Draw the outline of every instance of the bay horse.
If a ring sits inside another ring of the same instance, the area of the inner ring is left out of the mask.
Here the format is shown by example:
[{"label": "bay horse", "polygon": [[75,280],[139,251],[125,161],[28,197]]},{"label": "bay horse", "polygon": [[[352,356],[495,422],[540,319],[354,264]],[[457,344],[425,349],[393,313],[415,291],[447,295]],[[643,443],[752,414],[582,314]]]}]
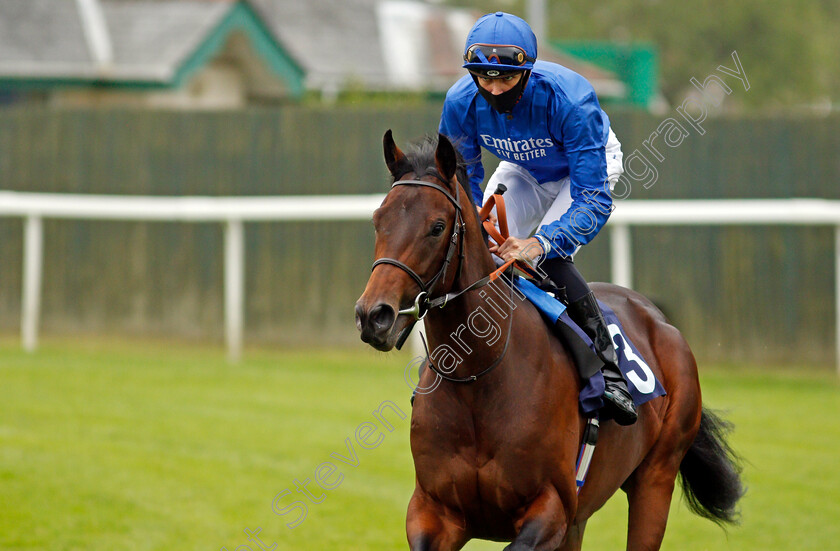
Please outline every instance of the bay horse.
[{"label": "bay horse", "polygon": [[432,359],[427,357],[418,388],[435,389],[416,396],[411,419],[410,440],[417,482],[408,506],[406,528],[411,551],[444,551],[461,549],[470,538],[509,542],[507,550],[580,550],[587,520],[620,488],[626,493],[629,505],[627,550],[659,550],[663,538],[675,481],[679,474],[690,510],[720,524],[737,523],[736,503],[743,494],[739,461],[725,439],[730,425],[702,406],[695,358],[682,335],[648,299],[631,290],[608,284],[592,284],[596,296],[615,311],[629,337],[668,393],[640,406],[638,422],[625,428],[610,420],[601,424],[599,439],[585,484],[578,493],[574,469],[586,422],[577,403],[582,381],[565,348],[528,301],[492,301],[484,278],[496,269],[472,202],[461,184],[466,181],[463,162],[447,137],[429,138],[406,155],[395,145],[390,129],[384,136],[385,161],[395,182],[373,217],[376,261],[365,289],[354,309],[362,340],[378,350],[389,351],[423,314]]}]

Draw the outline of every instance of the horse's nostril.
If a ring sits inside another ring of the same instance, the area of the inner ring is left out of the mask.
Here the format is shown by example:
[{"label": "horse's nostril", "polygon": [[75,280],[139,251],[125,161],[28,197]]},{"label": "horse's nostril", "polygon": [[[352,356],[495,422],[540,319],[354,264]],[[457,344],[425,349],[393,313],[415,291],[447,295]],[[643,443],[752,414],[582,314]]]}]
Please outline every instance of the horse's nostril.
[{"label": "horse's nostril", "polygon": [[360,304],[356,304],[355,309],[355,320],[356,326],[359,331],[363,331],[365,320],[365,313],[364,309]]},{"label": "horse's nostril", "polygon": [[376,330],[379,331],[385,330],[389,328],[393,325],[395,318],[395,313],[393,308],[386,304],[380,304],[372,309],[369,314],[369,320]]},{"label": "horse's nostril", "polygon": [[390,306],[383,303],[379,304],[368,310],[361,304],[356,304],[355,311],[355,319],[357,327],[361,333],[360,337],[363,342],[374,345],[377,348],[377,343],[381,344],[385,342],[387,334],[393,325],[396,319],[396,314],[394,309]]}]

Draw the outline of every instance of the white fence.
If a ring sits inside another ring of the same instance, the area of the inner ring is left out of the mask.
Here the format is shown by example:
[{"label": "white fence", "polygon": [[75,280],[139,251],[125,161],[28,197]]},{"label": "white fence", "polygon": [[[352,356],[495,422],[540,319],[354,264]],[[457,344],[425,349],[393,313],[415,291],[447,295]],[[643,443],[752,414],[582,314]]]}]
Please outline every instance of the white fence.
[{"label": "white fence", "polygon": [[[0,192],[0,216],[21,217],[25,220],[21,330],[23,348],[34,351],[37,343],[43,257],[43,218],[187,222],[220,222],[225,224],[225,334],[229,358],[234,362],[241,356],[244,309],[244,222],[267,221],[367,220],[381,202],[384,195],[255,197],[168,197],[112,196]],[[632,260],[630,227],[645,225],[790,225],[833,226],[835,230],[835,302],[837,371],[840,376],[840,201],[813,199],[768,199],[754,200],[621,201],[610,219],[612,282],[632,288]]]}]

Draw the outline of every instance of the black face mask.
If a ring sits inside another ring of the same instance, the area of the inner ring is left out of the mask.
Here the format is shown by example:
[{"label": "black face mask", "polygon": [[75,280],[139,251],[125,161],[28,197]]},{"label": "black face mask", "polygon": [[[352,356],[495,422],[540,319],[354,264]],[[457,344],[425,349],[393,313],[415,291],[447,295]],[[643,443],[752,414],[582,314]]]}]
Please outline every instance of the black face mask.
[{"label": "black face mask", "polygon": [[525,71],[519,81],[514,87],[507,91],[497,95],[492,94],[479,85],[477,76],[473,74],[471,75],[478,89],[479,94],[499,113],[510,113],[513,109],[521,97],[528,79],[530,75],[530,71]]}]

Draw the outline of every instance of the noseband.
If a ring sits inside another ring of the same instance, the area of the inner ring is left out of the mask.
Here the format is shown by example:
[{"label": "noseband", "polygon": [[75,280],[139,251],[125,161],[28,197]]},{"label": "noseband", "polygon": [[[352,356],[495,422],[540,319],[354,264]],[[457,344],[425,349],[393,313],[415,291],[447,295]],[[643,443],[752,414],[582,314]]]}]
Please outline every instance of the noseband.
[{"label": "noseband", "polygon": [[[372,270],[382,264],[393,265],[407,273],[417,284],[420,290],[412,307],[398,311],[399,315],[412,315],[416,321],[424,318],[430,308],[437,306],[443,307],[453,295],[445,294],[435,299],[430,299],[429,296],[435,284],[441,280],[445,280],[445,276],[457,248],[458,256],[458,271],[456,275],[456,280],[460,275],[464,257],[464,239],[465,225],[463,219],[462,209],[458,201],[459,191],[459,186],[455,186],[457,196],[453,197],[444,187],[436,183],[419,180],[400,180],[393,183],[392,188],[405,185],[428,187],[439,191],[452,203],[456,210],[455,222],[447,251],[440,269],[429,281],[424,283],[422,279],[413,269],[397,259],[384,257],[376,260],[372,266]],[[437,176],[442,182],[444,179]]]},{"label": "noseband", "polygon": [[[430,309],[434,307],[443,308],[451,300],[467,292],[488,284],[501,272],[497,271],[474,282],[459,291],[445,293],[434,299],[429,299],[429,295],[433,287],[438,281],[443,280],[457,248],[459,263],[455,279],[459,279],[464,259],[464,235],[466,227],[463,218],[462,209],[459,203],[459,185],[455,186],[456,194],[454,198],[442,185],[420,180],[400,180],[392,183],[392,189],[397,186],[406,185],[429,187],[441,192],[452,203],[456,210],[455,223],[446,254],[440,269],[428,282],[424,283],[421,277],[411,268],[399,260],[385,257],[376,260],[372,266],[372,271],[379,265],[388,264],[403,270],[416,282],[420,289],[412,307],[399,310],[398,315],[411,315],[415,319],[402,332],[395,346],[400,349],[417,321],[423,319]],[[455,377],[441,371],[434,363],[429,355],[424,339],[423,342],[430,368],[441,378],[454,383],[470,383],[489,373],[499,365],[505,356],[510,342],[513,319],[511,315],[504,347],[501,353],[492,364],[477,374],[466,377]],[[441,176],[433,174],[438,180],[445,181]],[[500,269],[506,268],[507,264]]]}]

